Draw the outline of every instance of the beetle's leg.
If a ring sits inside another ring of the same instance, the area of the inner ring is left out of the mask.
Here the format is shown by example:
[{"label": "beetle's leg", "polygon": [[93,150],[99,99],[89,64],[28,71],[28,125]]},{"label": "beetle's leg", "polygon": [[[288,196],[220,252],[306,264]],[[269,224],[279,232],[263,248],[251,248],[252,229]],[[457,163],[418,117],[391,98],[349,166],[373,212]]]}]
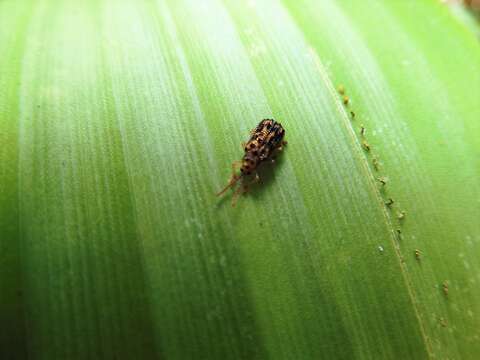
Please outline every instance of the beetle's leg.
[{"label": "beetle's leg", "polygon": [[272,164],[275,163],[275,160],[278,154],[279,153],[283,151],[283,142],[280,146],[275,149],[271,157],[272,158],[271,161]]},{"label": "beetle's leg", "polygon": [[232,197],[231,207],[235,207],[238,197],[244,188],[243,186],[239,186],[235,191]]},{"label": "beetle's leg", "polygon": [[277,149],[277,151],[281,152],[283,150],[283,146],[287,145],[289,143],[286,141],[282,141],[280,145]]},{"label": "beetle's leg", "polygon": [[230,178],[228,183],[225,188],[218,193],[217,192],[217,196],[219,196],[225,193],[229,188],[233,187],[236,183],[241,177],[241,175],[237,175],[236,172],[236,168],[238,168],[240,164],[241,166],[242,161],[239,160],[232,163],[232,174]]},{"label": "beetle's leg", "polygon": [[244,184],[243,187],[244,193],[247,193],[249,190],[250,185],[251,185],[260,181],[260,177],[259,177],[258,173],[255,172],[255,176],[254,177],[248,184]]},{"label": "beetle's leg", "polygon": [[225,187],[225,188],[220,191],[215,195],[220,196],[226,192],[229,188],[233,187],[240,178],[240,176],[233,174],[230,179],[228,183]]},{"label": "beetle's leg", "polygon": [[258,173],[255,173],[255,177],[247,184],[243,184],[236,189],[232,198],[232,207],[235,207],[237,200],[241,193],[246,193],[249,191],[249,187],[250,185],[259,181],[260,181],[260,176],[259,178]]}]

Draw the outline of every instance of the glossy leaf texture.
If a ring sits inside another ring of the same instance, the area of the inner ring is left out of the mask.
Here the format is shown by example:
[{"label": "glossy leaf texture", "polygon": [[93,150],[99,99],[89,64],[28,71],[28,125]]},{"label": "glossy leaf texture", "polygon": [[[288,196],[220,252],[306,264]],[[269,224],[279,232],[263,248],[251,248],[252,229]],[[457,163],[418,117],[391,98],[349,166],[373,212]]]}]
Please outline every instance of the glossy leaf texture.
[{"label": "glossy leaf texture", "polygon": [[[438,1],[188,0],[60,0],[18,1],[0,1],[0,169],[0,350],[2,359],[167,359],[474,358],[480,351],[480,48],[471,24],[466,26]],[[261,119],[273,117],[285,127],[288,145],[276,162],[259,170],[262,181],[230,207],[231,193],[221,198],[214,196],[228,181],[232,163],[243,155],[241,143]]]}]

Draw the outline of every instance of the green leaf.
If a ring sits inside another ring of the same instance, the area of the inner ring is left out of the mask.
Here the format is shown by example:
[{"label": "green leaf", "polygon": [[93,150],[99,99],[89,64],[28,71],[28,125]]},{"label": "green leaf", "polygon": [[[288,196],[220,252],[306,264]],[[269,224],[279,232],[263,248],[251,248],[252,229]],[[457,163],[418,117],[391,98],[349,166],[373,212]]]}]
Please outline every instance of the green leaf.
[{"label": "green leaf", "polygon": [[[8,0],[0,2],[0,268],[0,354],[2,359],[161,359],[474,358],[480,351],[480,67],[480,49],[474,32],[435,1],[226,1]],[[221,198],[214,196],[228,181],[232,163],[243,155],[241,144],[261,119],[273,117],[284,125],[288,144],[274,165],[260,169],[261,183],[239,198],[236,207],[230,207],[231,192]],[[341,83],[350,101],[345,105],[336,89]]]}]

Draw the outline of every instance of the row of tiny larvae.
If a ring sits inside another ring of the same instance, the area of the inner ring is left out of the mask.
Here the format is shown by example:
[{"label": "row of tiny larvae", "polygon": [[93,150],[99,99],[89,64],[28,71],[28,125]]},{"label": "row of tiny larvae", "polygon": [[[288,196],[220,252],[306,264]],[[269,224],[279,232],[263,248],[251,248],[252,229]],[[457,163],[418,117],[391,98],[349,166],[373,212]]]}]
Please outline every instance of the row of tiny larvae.
[{"label": "row of tiny larvae", "polygon": [[[359,133],[362,139],[362,147],[367,153],[371,153],[372,148],[366,139],[366,130],[363,124],[361,124]],[[342,97],[343,104],[347,107],[350,107],[350,100],[346,93],[344,86],[340,84],[338,91]],[[385,188],[387,184],[387,179],[384,175],[375,179],[381,184],[381,191],[382,197],[385,193]],[[372,155],[372,166],[378,173],[380,170],[380,164],[377,155]],[[441,289],[445,297],[447,298],[449,292],[448,281],[444,280],[441,285]],[[399,227],[405,218],[405,211],[399,211],[396,216]],[[383,203],[391,210],[395,201],[391,198],[389,198]],[[418,262],[421,258],[421,253],[419,249],[414,249],[414,255]],[[442,327],[447,327],[447,321],[444,317],[440,317],[439,322]],[[356,113],[353,110],[349,109],[350,116],[352,121],[355,120]],[[400,240],[402,235],[401,229],[397,227],[396,231],[398,239]],[[380,247],[381,251],[384,249]]]},{"label": "row of tiny larvae", "polygon": [[[346,95],[346,91],[344,85],[339,85],[337,90],[342,97],[342,101],[345,107],[349,108],[349,113],[352,121],[354,121],[356,117],[356,113],[350,108],[350,98]],[[361,123],[359,133],[361,137],[362,148],[368,153],[372,153],[372,146],[367,142],[366,135],[366,130],[363,124]],[[382,196],[385,195],[385,188],[387,184],[387,177],[383,176],[375,178],[381,185],[381,192]],[[380,163],[377,155],[373,155],[371,158],[371,164],[375,171],[380,172]],[[396,217],[399,225],[405,220],[406,214],[404,210],[398,212]],[[391,210],[395,202],[391,197],[390,197],[384,200],[384,204]],[[448,297],[448,283],[445,279],[441,285],[443,294]],[[415,248],[414,253],[415,257],[419,262],[421,258],[421,251]],[[396,231],[398,239],[400,240],[402,235],[401,229],[397,227]],[[444,327],[444,323],[442,320],[441,322]]]},{"label": "row of tiny larvae", "polygon": [[[356,113],[350,108],[350,98],[346,95],[346,91],[344,85],[339,85],[337,90],[342,97],[342,101],[345,106],[349,108],[349,113],[352,121],[355,121],[356,117]],[[373,153],[372,150],[372,146],[367,142],[366,135],[366,130],[365,126],[361,123],[359,132],[361,139],[362,148],[369,154]],[[387,184],[388,178],[385,176],[380,176],[375,179],[380,183],[381,187],[381,193],[383,197],[385,194],[385,189]],[[380,172],[380,163],[378,155],[372,155],[371,160],[371,164],[373,168],[376,172]],[[397,216],[396,216],[399,225],[403,222],[406,216],[406,212],[402,210],[397,212]],[[384,204],[390,209],[393,208],[395,201],[390,197],[384,200]],[[417,260],[420,260],[421,254],[420,249],[415,249],[414,253]],[[401,229],[397,227],[396,233],[399,240],[401,239],[402,233]]]}]

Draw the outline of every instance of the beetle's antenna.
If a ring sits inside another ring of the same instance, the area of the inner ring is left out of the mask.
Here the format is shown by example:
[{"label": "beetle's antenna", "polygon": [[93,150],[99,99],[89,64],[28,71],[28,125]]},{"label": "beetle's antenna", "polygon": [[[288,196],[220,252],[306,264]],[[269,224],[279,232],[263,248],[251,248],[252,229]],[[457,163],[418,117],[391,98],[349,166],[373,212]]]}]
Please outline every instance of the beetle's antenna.
[{"label": "beetle's antenna", "polygon": [[233,187],[236,183],[241,177],[241,175],[239,175],[233,174],[230,179],[229,182],[225,188],[215,195],[220,196],[226,192],[229,188]]}]

